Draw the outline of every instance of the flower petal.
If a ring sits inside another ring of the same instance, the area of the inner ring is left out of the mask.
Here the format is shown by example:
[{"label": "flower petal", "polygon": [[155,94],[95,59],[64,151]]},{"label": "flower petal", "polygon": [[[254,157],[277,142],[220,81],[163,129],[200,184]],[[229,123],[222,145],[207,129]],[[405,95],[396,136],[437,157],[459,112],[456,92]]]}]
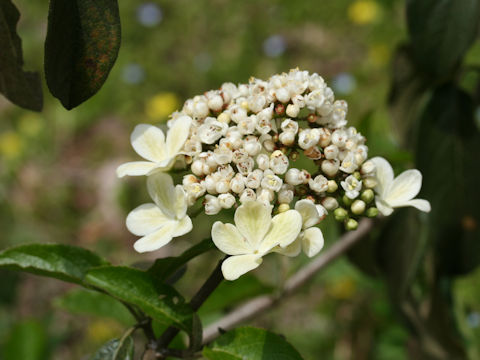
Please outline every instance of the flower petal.
[{"label": "flower petal", "polygon": [[126,175],[131,176],[138,176],[147,175],[158,166],[152,162],[142,161],[138,161],[136,162],[129,162],[121,165],[117,168],[116,173],[119,178],[126,176]]},{"label": "flower petal", "polygon": [[176,237],[184,235],[191,231],[193,227],[192,222],[189,216],[185,216],[180,220],[177,221],[177,225],[172,235],[174,237]]},{"label": "flower petal", "polygon": [[412,199],[414,200],[410,200],[404,203],[402,206],[411,206],[417,208],[417,209],[427,213],[431,211],[431,206],[429,202],[429,201],[421,199]]},{"label": "flower petal", "polygon": [[393,208],[387,204],[378,196],[377,195],[375,199],[376,205],[376,206],[381,214],[385,216],[388,216],[392,214],[393,212]]},{"label": "flower petal", "polygon": [[248,254],[254,252],[248,245],[243,237],[238,230],[234,225],[228,223],[224,224],[218,221],[213,224],[211,233],[212,239],[218,249],[225,253],[229,255],[235,255]]},{"label": "flower petal", "polygon": [[397,207],[402,206],[403,203],[412,199],[419,193],[421,187],[422,181],[422,174],[417,169],[411,169],[413,170],[408,170],[402,173],[397,177],[394,180],[392,184],[383,199],[392,207]]},{"label": "flower petal", "polygon": [[222,264],[222,272],[226,280],[236,280],[242,275],[258,267],[262,262],[262,258],[255,255],[240,255],[227,258]]},{"label": "flower petal", "polygon": [[292,243],[298,236],[302,227],[302,218],[299,212],[295,210],[289,210],[273,217],[272,222],[272,227],[263,240],[258,250],[261,254],[265,254],[273,248],[278,245],[282,247],[285,247]]},{"label": "flower petal", "polygon": [[319,215],[317,208],[313,202],[309,200],[305,199],[296,202],[295,206],[295,210],[299,212],[302,216],[303,228],[308,228],[317,224],[320,220]]},{"label": "flower petal", "polygon": [[139,155],[148,160],[155,162],[159,162],[165,159],[167,155],[165,143],[165,137],[162,130],[152,125],[145,124],[141,124],[136,126],[131,135],[131,143],[134,149]]},{"label": "flower petal", "polygon": [[298,237],[296,240],[289,245],[284,248],[277,246],[276,247],[272,249],[272,251],[290,257],[294,257],[298,256],[301,251],[302,247],[301,241]]},{"label": "flower petal", "polygon": [[173,180],[170,175],[160,172],[153,174],[147,178],[147,187],[149,194],[154,201],[159,207],[166,216],[172,219],[176,219],[175,202],[175,189],[173,184]]},{"label": "flower petal", "polygon": [[175,188],[175,212],[176,216],[178,219],[182,219],[186,214],[188,206],[186,193],[181,185],[177,185]]},{"label": "flower petal", "polygon": [[258,248],[266,233],[269,231],[271,223],[271,209],[259,201],[247,201],[236,210],[234,220],[237,228],[249,244],[251,248]]},{"label": "flower petal", "polygon": [[385,159],[381,157],[375,157],[370,160],[375,164],[376,170],[376,178],[378,183],[376,187],[375,186],[375,190],[383,199],[384,193],[389,187],[392,182],[393,182],[394,176],[393,170],[389,162]]},{"label": "flower petal", "polygon": [[192,119],[188,116],[183,116],[175,120],[167,134],[166,147],[168,153],[168,157],[175,157],[183,146],[189,134],[189,130],[191,125]]},{"label": "flower petal", "polygon": [[321,249],[323,248],[324,244],[324,238],[322,232],[318,227],[312,227],[305,230],[301,238],[302,248],[304,252],[308,257],[312,257],[318,254]]},{"label": "flower petal", "polygon": [[152,203],[148,203],[139,206],[130,212],[127,217],[126,221],[126,225],[129,231],[135,235],[140,236],[148,235],[161,227],[165,225],[166,222],[171,221],[162,212],[158,206]]},{"label": "flower petal", "polygon": [[141,238],[135,242],[134,247],[135,250],[140,253],[153,251],[157,250],[167,244],[172,240],[174,231],[178,225],[176,221],[169,221],[162,227],[158,230],[148,235]]}]

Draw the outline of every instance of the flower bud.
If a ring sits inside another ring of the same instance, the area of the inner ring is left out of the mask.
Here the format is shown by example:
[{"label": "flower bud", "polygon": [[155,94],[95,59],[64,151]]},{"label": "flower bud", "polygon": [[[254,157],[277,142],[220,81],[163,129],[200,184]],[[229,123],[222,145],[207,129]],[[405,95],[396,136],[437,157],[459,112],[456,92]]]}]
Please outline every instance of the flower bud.
[{"label": "flower bud", "polygon": [[329,193],[333,193],[338,189],[338,185],[335,180],[330,180],[328,181],[328,185],[327,192]]},{"label": "flower bud", "polygon": [[232,207],[236,202],[235,198],[232,194],[228,193],[224,194],[222,194],[218,196],[219,205],[223,208],[228,209]]},{"label": "flower bud", "polygon": [[351,210],[353,214],[358,215],[362,214],[365,210],[366,206],[365,202],[361,200],[356,200],[352,203],[351,208]]},{"label": "flower bud", "polygon": [[364,174],[370,174],[374,172],[376,168],[374,162],[370,160],[365,162],[364,162],[361,167],[361,173]]},{"label": "flower bud", "polygon": [[295,168],[290,168],[287,172],[285,176],[285,180],[287,184],[294,185],[299,185],[303,183],[303,179],[301,177],[301,172],[299,169]]},{"label": "flower bud", "polygon": [[208,215],[214,215],[218,213],[221,209],[222,208],[217,197],[210,195],[206,194],[204,204],[205,209],[205,213]]},{"label": "flower bud", "polygon": [[229,124],[230,120],[230,115],[228,113],[224,112],[223,112],[217,117],[217,121],[221,122],[222,123]]},{"label": "flower bud", "polygon": [[247,201],[257,200],[256,199],[256,195],[255,191],[249,188],[247,188],[241,193],[240,198],[240,202],[243,203]]},{"label": "flower bud", "polygon": [[350,206],[352,204],[353,200],[346,195],[345,194],[342,198],[343,205],[344,203],[346,206]]},{"label": "flower bud", "polygon": [[321,165],[322,172],[324,173],[328,176],[332,177],[336,175],[339,169],[339,161],[337,160],[324,160]]},{"label": "flower bud", "polygon": [[282,103],[287,103],[290,99],[290,95],[287,89],[283,87],[278,89],[277,89],[275,93],[277,100],[281,102]]},{"label": "flower bud", "polygon": [[287,171],[289,163],[288,157],[284,155],[280,150],[276,150],[271,154],[270,159],[270,164],[269,166],[272,171],[276,174],[283,174]]},{"label": "flower bud", "polygon": [[281,205],[283,203],[288,204],[293,200],[294,194],[293,189],[292,191],[292,186],[291,186],[287,184],[283,184],[281,189],[278,193],[278,201]]},{"label": "flower bud", "polygon": [[368,176],[368,177],[363,178],[362,182],[365,187],[368,188],[374,188],[377,186],[377,182],[376,178],[372,176]]},{"label": "flower bud", "polygon": [[216,183],[215,188],[216,192],[221,194],[226,193],[230,191],[230,182],[227,180],[221,180]]},{"label": "flower bud", "polygon": [[282,104],[277,104],[274,109],[276,114],[280,116],[284,114],[285,112],[285,106]]},{"label": "flower bud", "polygon": [[322,175],[319,175],[314,178],[311,178],[308,183],[311,190],[316,191],[314,192],[321,193],[327,191],[328,187],[328,182],[327,178]]},{"label": "flower bud", "polygon": [[331,140],[331,133],[329,129],[325,128],[319,128],[320,139],[318,144],[323,148],[327,147],[330,144]]},{"label": "flower bud", "polygon": [[208,100],[208,104],[209,108],[215,111],[220,111],[222,108],[223,104],[223,100],[221,96],[219,95],[214,95]]},{"label": "flower bud", "polygon": [[322,199],[321,203],[324,208],[330,211],[333,210],[337,209],[339,206],[338,201],[333,197],[324,197],[326,198]]},{"label": "flower bud", "polygon": [[288,211],[290,208],[290,207],[287,203],[283,203],[279,205],[278,209],[278,213],[280,213]]},{"label": "flower bud", "polygon": [[238,172],[230,182],[230,187],[233,192],[239,194],[245,189],[245,180],[243,176],[240,174]]},{"label": "flower bud", "polygon": [[248,188],[257,189],[260,185],[261,181],[263,177],[263,171],[259,169],[255,169],[254,171],[248,174],[246,179],[245,184]]},{"label": "flower bud", "polygon": [[379,213],[378,209],[376,207],[372,207],[368,209],[367,209],[366,213],[367,217],[372,218],[376,217]]},{"label": "flower bud", "polygon": [[286,113],[288,116],[293,118],[297,117],[300,111],[300,109],[298,105],[293,104],[289,104],[286,109]]},{"label": "flower bud", "polygon": [[374,192],[370,189],[366,189],[368,190],[363,191],[361,195],[361,199],[366,203],[370,203],[374,198],[375,197]]},{"label": "flower bud", "polygon": [[279,140],[283,145],[290,146],[294,144],[295,140],[295,133],[292,131],[283,131],[279,136]]},{"label": "flower bud", "polygon": [[192,162],[191,169],[192,173],[197,176],[202,176],[204,175],[203,168],[204,162],[201,160],[198,159]]},{"label": "flower bud", "polygon": [[334,210],[334,216],[337,221],[344,221],[348,216],[348,212],[343,208],[340,207]]},{"label": "flower bud", "polygon": [[345,225],[345,227],[347,231],[351,231],[356,230],[358,226],[358,222],[356,220],[352,219],[348,219],[348,220]]},{"label": "flower bud", "polygon": [[337,158],[339,151],[337,146],[332,144],[331,144],[324,149],[325,158],[329,160]]}]

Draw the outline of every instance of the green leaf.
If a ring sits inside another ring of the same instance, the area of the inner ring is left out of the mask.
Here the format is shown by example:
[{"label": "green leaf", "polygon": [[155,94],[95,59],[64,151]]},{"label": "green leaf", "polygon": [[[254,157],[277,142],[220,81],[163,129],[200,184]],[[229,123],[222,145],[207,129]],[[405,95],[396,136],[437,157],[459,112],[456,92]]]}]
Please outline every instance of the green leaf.
[{"label": "green leaf", "polygon": [[118,6],[117,0],[50,0],[47,36],[45,46],[45,69],[47,84],[52,94],[60,100],[66,109],[72,109],[91,97],[101,88],[116,60],[120,46],[121,36],[121,30]]},{"label": "green leaf", "polygon": [[264,360],[268,359],[283,360],[290,360],[303,359],[300,355],[284,338],[280,336],[265,330],[251,327],[241,327],[224,334],[203,350],[203,355],[209,360]]},{"label": "green leaf", "polygon": [[407,21],[414,57],[416,62],[422,70],[436,78],[448,78],[458,64],[474,40],[477,32],[479,19],[480,5],[478,0],[407,0]]},{"label": "green leaf", "polygon": [[87,272],[91,268],[107,264],[107,262],[94,253],[82,248],[72,246],[57,244],[29,244],[11,248],[0,252],[0,267],[20,271],[24,271],[36,274],[55,278],[69,282],[77,283],[81,284]]},{"label": "green leaf", "polygon": [[470,95],[451,83],[436,89],[420,120],[419,139],[416,154],[418,167],[423,175],[423,184],[421,196],[431,201],[432,210],[429,215],[430,237],[435,243],[437,251],[437,267],[445,274],[465,274],[480,264],[480,193],[477,189],[480,176],[480,168],[478,164],[478,154],[480,154],[480,133],[474,122],[474,103]]},{"label": "green leaf", "polygon": [[191,334],[193,325],[193,313],[190,307],[185,303],[183,298],[170,286],[163,284],[154,277],[143,271],[126,267],[105,266],[93,269],[89,271],[86,277],[86,282],[106,291],[111,295],[123,301],[137,306],[150,316],[158,321],[167,325],[175,325]]},{"label": "green leaf", "polygon": [[42,324],[34,320],[28,320],[16,324],[9,335],[7,340],[3,348],[3,360],[43,360],[47,358],[48,347],[47,342],[48,340],[44,324]]},{"label": "green leaf", "polygon": [[38,73],[23,71],[23,56],[20,38],[16,32],[16,25],[20,17],[20,13],[10,0],[1,0],[0,6],[0,92],[8,99],[19,106],[36,111],[41,111],[43,104],[43,98],[40,77]]},{"label": "green leaf", "polygon": [[189,261],[197,256],[202,254],[215,248],[213,241],[209,238],[208,238],[195,245],[183,252],[180,256],[174,257],[169,257],[158,259],[155,262],[148,270],[148,273],[156,277],[162,281],[166,281],[170,282],[171,278]]},{"label": "green leaf", "polygon": [[121,323],[130,326],[135,323],[135,320],[128,310],[126,309],[124,305],[108,295],[101,293],[78,288],[70,291],[62,296],[55,299],[55,305],[63,309],[72,313],[115,319]]},{"label": "green leaf", "polygon": [[114,339],[109,341],[102,346],[89,360],[134,360],[134,342],[131,336],[128,336],[122,339]]}]

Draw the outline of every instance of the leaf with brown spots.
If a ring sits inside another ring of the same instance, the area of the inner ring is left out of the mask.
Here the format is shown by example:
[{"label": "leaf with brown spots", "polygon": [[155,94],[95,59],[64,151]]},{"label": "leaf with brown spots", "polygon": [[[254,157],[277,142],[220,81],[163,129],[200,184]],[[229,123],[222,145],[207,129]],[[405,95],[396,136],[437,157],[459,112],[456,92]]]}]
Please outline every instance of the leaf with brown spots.
[{"label": "leaf with brown spots", "polygon": [[88,99],[98,92],[106,80],[110,71],[116,60],[120,46],[121,36],[121,30],[118,6],[117,0],[50,0],[47,37],[45,45],[45,69],[47,84],[52,94],[60,100],[65,108],[70,110]]}]

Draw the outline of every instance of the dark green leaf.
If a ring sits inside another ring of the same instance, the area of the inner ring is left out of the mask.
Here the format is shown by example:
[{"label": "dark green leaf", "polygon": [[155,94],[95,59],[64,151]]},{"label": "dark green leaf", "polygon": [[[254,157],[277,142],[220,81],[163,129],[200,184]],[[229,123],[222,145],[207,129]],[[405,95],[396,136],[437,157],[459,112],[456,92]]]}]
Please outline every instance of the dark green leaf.
[{"label": "dark green leaf", "polygon": [[123,339],[115,339],[111,340],[103,345],[89,360],[134,360],[134,342],[131,336],[128,336]]},{"label": "dark green leaf", "polygon": [[78,283],[82,282],[88,270],[93,267],[105,265],[107,262],[94,253],[82,248],[57,244],[29,244],[7,249],[0,253],[0,267],[8,268],[13,270],[30,272],[35,274],[52,277],[70,282]]},{"label": "dark green leaf", "polygon": [[39,73],[27,72],[23,72],[23,56],[20,38],[16,32],[16,25],[21,15],[10,0],[1,0],[0,5],[0,93],[4,94],[7,99],[20,106],[30,110],[41,111],[43,104],[43,100],[41,83]]},{"label": "dark green leaf", "polygon": [[448,77],[460,62],[463,56],[474,40],[477,32],[480,7],[479,0],[407,0],[407,21],[414,57],[416,62],[422,70],[436,78],[443,79]]},{"label": "dark green leaf", "polygon": [[429,217],[430,229],[430,238],[435,241],[438,257],[438,265],[442,272],[450,274],[463,274],[470,271],[480,263],[480,193],[477,189],[480,170],[478,159],[480,152],[480,134],[474,123],[474,104],[469,94],[450,83],[435,91],[421,119],[418,144],[416,153],[418,166],[424,177],[422,195],[431,202],[432,210]]},{"label": "dark green leaf", "polygon": [[73,0],[69,1],[59,0],[50,0],[47,36],[45,46],[45,70],[47,83],[51,93],[61,101],[65,108],[72,109],[91,97],[102,87],[117,57],[120,45],[121,35],[121,28],[117,0]]},{"label": "dark green leaf", "polygon": [[74,289],[55,300],[55,305],[72,313],[102,317],[114,319],[126,325],[130,325],[134,324],[135,320],[125,306],[113,298],[105,294],[78,288],[80,289]]},{"label": "dark green leaf", "polygon": [[205,239],[199,243],[188,249],[179,256],[175,257],[169,257],[158,259],[155,262],[147,272],[156,277],[160,280],[170,282],[172,277],[190,260],[203,253],[215,248],[213,241],[209,238],[210,239]]},{"label": "dark green leaf", "polygon": [[4,346],[2,359],[7,360],[43,360],[47,358],[48,347],[47,342],[48,340],[44,325],[34,320],[29,320],[17,323],[12,330]]},{"label": "dark green leaf", "polygon": [[221,336],[210,345],[204,348],[203,354],[207,359],[212,360],[264,360],[268,359],[283,360],[288,360],[303,359],[300,355],[284,338],[280,336],[265,330],[251,327],[243,327],[230,331]]},{"label": "dark green leaf", "polygon": [[158,321],[169,325],[173,324],[181,329],[187,331],[190,335],[192,332],[192,319],[193,313],[190,307],[186,305],[182,297],[170,286],[163,284],[154,277],[147,273],[136,269],[124,267],[105,266],[93,269],[89,271],[86,277],[86,282],[106,291],[113,296],[123,301],[137,306],[150,316]]}]

